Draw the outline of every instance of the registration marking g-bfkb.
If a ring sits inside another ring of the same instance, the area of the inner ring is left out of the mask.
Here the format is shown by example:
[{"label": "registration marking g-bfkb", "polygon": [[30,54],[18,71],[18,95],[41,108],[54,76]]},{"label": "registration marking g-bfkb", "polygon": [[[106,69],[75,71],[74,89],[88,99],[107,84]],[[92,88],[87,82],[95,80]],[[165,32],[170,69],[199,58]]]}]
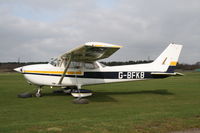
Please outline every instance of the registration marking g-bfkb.
[{"label": "registration marking g-bfkb", "polygon": [[119,72],[118,74],[118,78],[121,79],[144,79],[144,72]]}]

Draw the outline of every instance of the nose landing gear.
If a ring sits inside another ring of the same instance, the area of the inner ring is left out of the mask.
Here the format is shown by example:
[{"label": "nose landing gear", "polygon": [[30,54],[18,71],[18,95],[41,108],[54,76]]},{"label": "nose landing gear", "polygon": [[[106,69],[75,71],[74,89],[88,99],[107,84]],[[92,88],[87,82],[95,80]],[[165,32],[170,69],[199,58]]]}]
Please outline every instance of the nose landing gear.
[{"label": "nose landing gear", "polygon": [[35,94],[36,97],[41,97],[42,96],[41,92],[42,88],[42,86],[39,86],[39,87],[36,93]]}]

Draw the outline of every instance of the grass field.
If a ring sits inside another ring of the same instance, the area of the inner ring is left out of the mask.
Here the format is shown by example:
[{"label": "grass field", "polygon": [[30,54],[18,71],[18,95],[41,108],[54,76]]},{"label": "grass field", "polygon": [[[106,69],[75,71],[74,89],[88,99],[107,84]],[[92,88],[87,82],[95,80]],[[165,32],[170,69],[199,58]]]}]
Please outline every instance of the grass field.
[{"label": "grass field", "polygon": [[200,73],[196,72],[189,72],[181,77],[172,77],[165,79],[120,83],[99,85],[84,87],[94,91],[94,96],[87,98],[90,100],[90,104],[82,105],[74,104],[72,103],[73,97],[65,94],[57,94],[59,95],[52,94],[53,89],[47,88],[43,89],[44,97],[38,98],[26,98],[28,99],[17,98],[17,94],[28,91],[31,92],[35,87],[27,84],[22,75],[14,73],[0,73],[0,133],[15,132],[23,133],[32,132],[61,132],[106,133],[114,132],[121,133],[162,133],[196,128],[200,128]]}]

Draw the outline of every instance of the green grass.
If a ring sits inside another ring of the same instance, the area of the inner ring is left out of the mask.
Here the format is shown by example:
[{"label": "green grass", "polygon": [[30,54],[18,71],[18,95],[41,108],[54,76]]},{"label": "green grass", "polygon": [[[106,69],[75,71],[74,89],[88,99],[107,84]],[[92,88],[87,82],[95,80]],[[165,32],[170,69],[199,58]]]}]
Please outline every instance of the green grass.
[{"label": "green grass", "polygon": [[73,97],[69,95],[62,94],[56,95],[51,93],[53,89],[47,88],[43,89],[44,97],[38,98],[25,98],[27,99],[17,98],[17,94],[24,92],[31,92],[36,88],[27,84],[22,75],[13,73],[4,73],[0,74],[0,132],[17,132],[21,133],[34,132],[72,132],[95,133],[105,133],[116,132],[120,133],[124,132],[131,133],[163,133],[173,131],[195,128],[200,128],[200,73],[190,72],[181,77],[172,77],[165,79],[121,83],[97,85],[84,87],[94,91],[94,95],[88,98],[91,102],[86,105],[78,105],[72,103]]}]

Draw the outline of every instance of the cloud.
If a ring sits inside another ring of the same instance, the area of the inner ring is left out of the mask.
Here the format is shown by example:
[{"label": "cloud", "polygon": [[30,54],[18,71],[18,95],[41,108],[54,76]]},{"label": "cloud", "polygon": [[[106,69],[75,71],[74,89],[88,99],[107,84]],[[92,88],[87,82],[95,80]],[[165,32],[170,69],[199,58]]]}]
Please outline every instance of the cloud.
[{"label": "cloud", "polygon": [[0,61],[16,61],[18,57],[21,57],[23,61],[45,61],[52,57],[57,56],[85,42],[92,41],[98,41],[112,43],[125,46],[118,52],[107,60],[132,60],[147,59],[149,55],[151,59],[155,59],[164,49],[170,42],[176,42],[184,45],[183,51],[181,55],[180,62],[189,63],[194,63],[199,61],[200,56],[199,52],[200,47],[199,43],[200,39],[199,36],[200,30],[199,26],[200,20],[200,2],[196,0],[189,1],[185,0],[171,0],[167,1],[161,0],[148,1],[142,0],[122,0],[112,1],[88,0],[84,1],[60,0],[53,0],[49,1],[45,0],[41,1],[37,0],[32,1],[28,0],[22,0],[18,2],[12,0],[8,1],[0,1],[0,14],[1,18],[0,25],[0,52],[1,54]]}]

